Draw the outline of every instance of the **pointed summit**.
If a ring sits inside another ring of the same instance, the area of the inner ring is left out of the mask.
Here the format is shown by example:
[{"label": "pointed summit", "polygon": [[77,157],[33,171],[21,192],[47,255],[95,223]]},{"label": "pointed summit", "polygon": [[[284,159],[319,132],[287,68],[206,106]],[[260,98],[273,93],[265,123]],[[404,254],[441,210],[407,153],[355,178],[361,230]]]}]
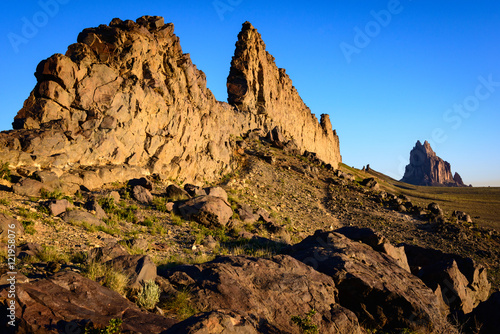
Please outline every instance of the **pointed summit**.
[{"label": "pointed summit", "polygon": [[430,143],[426,140],[422,146],[421,141],[417,141],[415,146],[410,153],[410,162],[406,167],[404,176],[400,181],[416,185],[433,186],[441,185],[450,186],[462,186],[464,185],[458,173],[452,176],[450,164],[438,157],[431,147]]},{"label": "pointed summit", "polygon": [[285,129],[285,135],[294,139],[300,149],[308,147],[308,151],[314,151],[320,159],[331,164],[335,167],[341,162],[338,137],[332,128],[328,115],[321,115],[321,122],[314,116],[301,98],[285,70],[277,67],[273,56],[266,51],[266,46],[259,32],[254,28],[250,22],[244,22],[236,44],[235,53],[232,59],[230,72],[227,80],[228,102],[241,112],[252,115],[258,119],[264,129],[269,130],[269,123],[279,124],[280,128]]}]

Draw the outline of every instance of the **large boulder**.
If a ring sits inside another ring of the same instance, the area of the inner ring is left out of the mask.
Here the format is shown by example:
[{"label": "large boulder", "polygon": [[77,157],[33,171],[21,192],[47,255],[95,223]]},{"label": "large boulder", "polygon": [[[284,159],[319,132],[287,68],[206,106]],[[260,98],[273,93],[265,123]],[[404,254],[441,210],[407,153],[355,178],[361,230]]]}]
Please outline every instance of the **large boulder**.
[{"label": "large boulder", "polygon": [[147,281],[152,280],[154,281],[157,275],[157,268],[151,258],[147,255],[121,255],[106,262],[114,268],[125,273],[129,278],[129,287],[135,289],[140,288],[141,284]]},{"label": "large boulder", "polygon": [[153,197],[149,190],[139,185],[137,185],[133,187],[132,192],[134,199],[141,203],[145,204],[149,204],[153,201]]},{"label": "large boulder", "polygon": [[[337,302],[337,290],[331,278],[314,270],[308,266],[286,255],[280,255],[268,259],[239,256],[235,257],[222,257],[210,262],[193,266],[182,266],[174,268],[163,275],[175,285],[184,288],[182,284],[189,286],[194,302],[200,309],[209,310],[222,310],[231,311],[237,314],[250,316],[258,325],[258,333],[266,333],[265,328],[276,328],[272,333],[301,333],[300,328],[290,320],[295,316],[303,317],[313,309],[317,312],[311,319],[324,333],[362,333],[356,317],[351,311],[340,306]],[[211,314],[212,318],[220,318],[217,314]],[[200,321],[206,321],[206,315]],[[232,318],[239,317],[232,314]]]},{"label": "large boulder", "polygon": [[97,226],[103,226],[105,225],[103,221],[98,218],[94,215],[88,212],[79,210],[71,210],[64,212],[61,216],[61,218],[66,222],[79,224],[86,223],[90,225]]},{"label": "large boulder", "polygon": [[411,245],[405,245],[405,249],[410,267],[413,273],[422,279],[425,284],[435,291],[438,287],[441,290],[444,302],[449,306],[451,311],[458,312],[466,314],[471,312],[480,302],[484,301],[488,298],[491,285],[488,281],[487,276],[487,270],[481,265],[477,264],[474,260],[456,255],[444,253],[438,250],[424,248]]},{"label": "large boulder", "polygon": [[221,198],[212,196],[200,196],[179,205],[179,210],[185,219],[194,220],[203,225],[210,227],[221,227],[226,225],[231,217],[233,212],[229,204]]},{"label": "large boulder", "polygon": [[395,260],[399,266],[409,272],[410,272],[410,269],[403,245],[399,246],[394,246],[380,233],[372,230],[368,228],[360,228],[347,226],[336,230],[336,232],[340,233],[351,239],[356,241],[360,241],[370,246],[376,251],[387,254]]},{"label": "large boulder", "polygon": [[41,192],[44,187],[43,183],[37,180],[32,179],[28,178],[23,178],[17,183],[12,186],[13,190],[16,194],[29,197],[39,197],[41,196]]},{"label": "large boulder", "polygon": [[437,298],[434,294],[422,281],[399,266],[394,259],[373,249],[368,245],[351,240],[340,233],[317,231],[314,235],[305,239],[300,243],[292,247],[291,255],[318,270],[332,277],[339,291],[339,304],[355,312],[361,322],[369,328],[380,330],[393,330],[399,328],[407,328],[414,331],[430,331],[448,330],[448,333],[455,333],[452,328],[446,329],[449,325],[446,320]]},{"label": "large boulder", "polygon": [[[130,332],[147,334],[154,333],[159,333],[171,327],[177,320],[142,311],[136,305],[117,293],[93,281],[73,272],[61,272],[49,278],[30,283],[16,285],[16,294],[15,298],[16,304],[15,321],[18,333],[82,333],[85,325],[90,321],[97,327],[103,328],[108,325],[110,319],[117,318],[122,319],[123,323],[122,328],[123,332]],[[9,310],[7,308],[9,301],[7,288],[0,291],[0,302],[4,305],[0,306],[0,325],[6,325]]]},{"label": "large boulder", "polygon": [[258,330],[259,324],[253,319],[247,315],[242,315],[231,311],[223,310],[207,312],[193,316],[182,322],[175,325],[164,334],[218,334],[222,333],[227,334],[256,334],[263,333]]}]

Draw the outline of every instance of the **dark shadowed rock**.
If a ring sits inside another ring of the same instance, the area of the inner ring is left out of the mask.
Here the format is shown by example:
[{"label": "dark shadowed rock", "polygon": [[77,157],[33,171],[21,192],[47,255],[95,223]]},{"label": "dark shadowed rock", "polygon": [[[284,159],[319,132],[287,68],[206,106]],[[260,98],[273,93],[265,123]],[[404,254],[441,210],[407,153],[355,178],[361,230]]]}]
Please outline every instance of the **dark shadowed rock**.
[{"label": "dark shadowed rock", "polygon": [[479,334],[488,334],[497,333],[500,328],[500,292],[496,292],[491,295],[489,299],[479,304],[472,314],[471,313],[470,321],[473,325],[477,323],[481,327]]},{"label": "dark shadowed rock", "polygon": [[127,184],[131,187],[140,186],[141,186],[148,190],[152,190],[153,189],[153,185],[152,182],[147,179],[143,177],[144,178],[137,178],[129,180]]},{"label": "dark shadowed rock", "polygon": [[[349,239],[341,234],[318,231],[313,235],[305,239],[300,243],[292,247],[291,255],[318,270],[332,277],[339,291],[339,304],[355,312],[361,322],[369,328],[385,330],[391,330],[395,328],[407,328],[414,331],[422,331],[426,330],[437,331],[447,328],[448,324],[436,297],[430,289],[419,279],[400,267],[391,257],[373,250],[370,246]],[[451,328],[448,333],[455,333]]]},{"label": "dark shadowed rock", "polygon": [[107,215],[106,213],[102,208],[98,201],[94,199],[87,201],[86,205],[85,206],[87,210],[95,212],[95,216],[100,219],[104,219],[109,217]]},{"label": "dark shadowed rock", "polygon": [[247,204],[242,204],[241,203],[240,208],[237,209],[237,212],[242,222],[246,224],[252,224],[258,221],[260,217],[260,215],[255,213],[253,209]]},{"label": "dark shadowed rock", "polygon": [[371,189],[377,190],[379,189],[379,185],[375,178],[365,178],[361,183],[362,185],[367,187]]},{"label": "dark shadowed rock", "polygon": [[188,193],[188,192],[181,188],[175,185],[169,185],[166,189],[165,197],[170,201],[177,201],[190,199],[191,197]]},{"label": "dark shadowed rock", "polygon": [[192,197],[203,196],[207,195],[206,191],[200,187],[192,184],[187,184],[184,186],[184,190]]},{"label": "dark shadowed rock", "polygon": [[[276,329],[270,333],[301,333],[299,327],[291,322],[291,316],[303,316],[313,308],[317,313],[311,320],[318,325],[323,333],[361,333],[357,320],[353,313],[337,304],[336,298],[337,292],[333,280],[329,277],[316,271],[291,257],[280,255],[269,259],[245,257],[222,257],[210,262],[199,265],[177,267],[165,274],[165,278],[186,276],[191,279],[190,290],[196,304],[202,309],[231,311],[230,317],[235,319],[234,313],[247,320],[246,314],[259,325],[258,333],[268,333],[262,327],[267,323]],[[200,315],[201,319],[191,319],[198,323],[206,321],[207,315]],[[219,315],[212,314],[208,318],[219,319]],[[219,324],[218,320],[214,323]]]},{"label": "dark shadowed rock", "polygon": [[185,219],[192,219],[208,227],[219,227],[224,226],[227,224],[233,213],[232,209],[226,201],[218,197],[208,196],[200,196],[179,205],[179,210]]},{"label": "dark shadowed rock", "polygon": [[[16,301],[17,305],[16,312],[16,321],[18,332],[23,333],[68,333],[68,328],[73,328],[75,334],[77,330],[83,333],[83,327],[91,320],[94,325],[103,328],[108,325],[110,319],[119,318],[123,320],[122,330],[126,332],[143,333],[141,334],[159,333],[171,327],[178,321],[142,311],[134,304],[119,294],[73,272],[61,272],[47,279],[43,279],[32,283],[20,284],[16,285]],[[0,324],[4,323],[7,318],[6,310],[7,290],[3,289],[0,294],[3,305],[0,312],[2,319]]]},{"label": "dark shadowed rock", "polygon": [[473,308],[488,297],[491,285],[488,281],[486,269],[481,265],[476,264],[472,259],[451,254],[447,254],[437,250],[424,248],[410,245],[405,245],[405,249],[410,267],[413,273],[422,279],[424,283],[434,291],[438,288],[441,290],[444,302],[449,306],[452,312],[462,312],[466,314],[471,312]]}]

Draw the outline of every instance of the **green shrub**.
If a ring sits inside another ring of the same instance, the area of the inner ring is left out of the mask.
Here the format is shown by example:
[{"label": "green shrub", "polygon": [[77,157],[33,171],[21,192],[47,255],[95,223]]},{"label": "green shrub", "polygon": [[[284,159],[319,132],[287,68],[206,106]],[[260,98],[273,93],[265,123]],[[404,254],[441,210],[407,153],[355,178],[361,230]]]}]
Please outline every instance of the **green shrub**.
[{"label": "green shrub", "polygon": [[95,281],[99,281],[100,284],[113,290],[125,296],[126,289],[129,282],[129,278],[126,274],[119,270],[111,266],[104,264],[100,262],[92,261],[86,267],[84,271],[84,275],[88,278]]},{"label": "green shrub", "polygon": [[138,293],[136,302],[138,306],[148,310],[152,310],[156,306],[159,301],[161,290],[159,286],[152,280],[150,280],[145,282],[141,287]]},{"label": "green shrub", "polygon": [[164,309],[177,315],[181,319],[179,320],[184,320],[190,317],[199,312],[193,304],[191,300],[191,294],[189,290],[183,290],[179,291],[166,302],[164,306]]},{"label": "green shrub", "polygon": [[32,221],[28,220],[24,220],[23,219],[22,224],[24,228],[25,233],[32,235],[33,235],[37,232],[36,231],[34,227],[34,223]]},{"label": "green shrub", "polygon": [[110,319],[108,326],[104,328],[96,328],[92,325],[87,325],[85,328],[85,334],[120,334],[121,332],[121,326],[123,322],[121,319]]},{"label": "green shrub", "polygon": [[296,316],[292,316],[291,320],[301,329],[302,333],[311,334],[315,334],[319,333],[319,330],[317,325],[312,322],[312,318],[316,313],[317,312],[313,309],[304,315],[306,316],[304,317]]},{"label": "green shrub", "polygon": [[0,162],[0,178],[3,179],[4,179],[10,182],[11,181],[11,177],[10,168],[9,169],[10,164],[7,162],[8,163],[4,163]]}]

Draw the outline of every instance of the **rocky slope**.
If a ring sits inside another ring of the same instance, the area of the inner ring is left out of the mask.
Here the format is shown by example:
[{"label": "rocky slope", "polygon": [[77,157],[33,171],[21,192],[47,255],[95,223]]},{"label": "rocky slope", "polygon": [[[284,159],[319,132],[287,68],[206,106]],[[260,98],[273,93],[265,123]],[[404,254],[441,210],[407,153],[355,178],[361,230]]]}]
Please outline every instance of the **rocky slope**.
[{"label": "rocky slope", "polygon": [[[308,151],[317,152],[322,159],[336,168],[341,161],[338,138],[332,129],[328,116],[322,116],[320,124],[303,103],[284,70],[276,68],[272,56],[267,53],[259,34],[249,23],[245,23],[239,38],[228,81],[231,105],[217,101],[207,87],[204,73],[196,68],[188,54],[183,53],[172,24],[164,24],[163,18],[146,16],[135,21],[115,19],[109,24],[83,30],[78,36],[77,43],[70,46],[65,55],[56,54],[40,63],[36,70],[37,84],[15,118],[13,125],[15,130],[0,134],[1,160],[15,167],[27,166],[31,169],[50,169],[60,176],[66,172],[74,184],[79,182],[89,188],[99,187],[104,182],[122,181],[133,175],[161,174],[165,178],[180,179],[198,183],[215,180],[233,168],[234,139],[257,127],[269,131],[278,125],[290,141],[289,145],[301,152]],[[265,94],[258,98],[261,103],[258,112],[243,107],[235,101],[244,100],[246,106],[251,104],[250,91]],[[266,73],[261,73],[258,80],[251,80],[254,68],[240,68],[243,63],[264,65]],[[84,171],[94,171],[102,181],[86,182]],[[245,89],[235,90],[235,82],[244,81]],[[237,68],[240,72],[237,79],[234,74]],[[125,168],[128,177],[122,176]],[[109,172],[102,171],[104,165]]]},{"label": "rocky slope", "polygon": [[404,176],[400,181],[416,185],[433,186],[464,186],[462,179],[458,173],[452,175],[451,170],[451,165],[447,161],[443,161],[432,149],[430,145],[426,140],[423,145],[418,140],[415,146],[410,153],[410,163],[406,166]]}]

